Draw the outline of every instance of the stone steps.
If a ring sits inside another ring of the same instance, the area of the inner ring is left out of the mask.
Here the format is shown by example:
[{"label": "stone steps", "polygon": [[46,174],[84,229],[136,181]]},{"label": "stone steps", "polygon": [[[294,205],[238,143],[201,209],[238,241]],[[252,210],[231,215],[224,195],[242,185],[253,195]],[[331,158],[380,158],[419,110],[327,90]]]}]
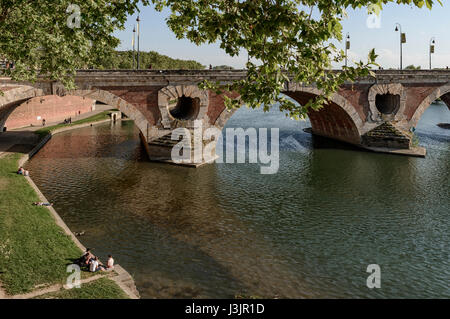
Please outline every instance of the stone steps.
[{"label": "stone steps", "polygon": [[362,141],[363,145],[370,147],[377,147],[399,149],[409,149],[411,145],[411,137],[407,134],[402,132],[389,122],[386,122],[368,132],[362,136]]},{"label": "stone steps", "polygon": [[[163,136],[149,142],[148,144],[150,145],[163,146],[168,147],[172,147],[178,144],[182,139],[182,137],[179,137],[178,140],[173,140],[172,137],[172,133],[170,133]],[[191,134],[191,145],[193,145],[194,139],[194,135],[193,130],[189,130]]]}]

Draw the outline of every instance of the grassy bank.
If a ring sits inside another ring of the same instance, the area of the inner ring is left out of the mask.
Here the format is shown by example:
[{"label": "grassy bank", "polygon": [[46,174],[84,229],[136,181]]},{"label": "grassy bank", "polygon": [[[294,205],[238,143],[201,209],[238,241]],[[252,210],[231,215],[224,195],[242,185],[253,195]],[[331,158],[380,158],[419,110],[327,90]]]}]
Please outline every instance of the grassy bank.
[{"label": "grassy bank", "polygon": [[27,182],[23,176],[15,174],[20,154],[13,154],[0,159],[0,279],[7,294],[17,294],[31,291],[36,285],[59,283],[67,278],[66,265],[70,263],[70,259],[78,258],[81,253],[79,249],[55,222],[48,209],[31,205],[40,199]]},{"label": "grassy bank", "polygon": [[60,124],[52,126],[44,127],[40,129],[35,131],[35,133],[39,135],[42,138],[49,134],[51,132],[55,130],[60,128],[73,126],[92,122],[96,122],[108,119],[110,119],[111,110],[107,111],[105,111],[87,118],[72,122],[71,124]]},{"label": "grassy bank", "polygon": [[46,294],[33,298],[35,299],[97,299],[101,296],[105,296],[101,299],[129,299],[129,297],[119,288],[115,282],[109,279],[105,278],[101,278],[101,279],[82,285],[80,289],[76,288],[68,290],[60,290],[60,291]]},{"label": "grassy bank", "polygon": [[[73,259],[78,258],[82,252],[65,232],[55,222],[49,210],[44,207],[32,206],[33,202],[39,201],[38,196],[23,176],[16,174],[20,153],[0,157],[0,281],[5,291],[10,295],[22,294],[43,287],[58,283],[64,284],[69,274],[66,271],[67,265],[71,264]],[[117,290],[123,291],[113,282],[106,283],[102,281],[86,291],[92,298],[107,298],[118,295]],[[73,294],[85,294],[83,289],[77,292],[60,292],[62,297],[66,296],[70,299]],[[82,277],[90,276],[90,273],[83,273]]]}]

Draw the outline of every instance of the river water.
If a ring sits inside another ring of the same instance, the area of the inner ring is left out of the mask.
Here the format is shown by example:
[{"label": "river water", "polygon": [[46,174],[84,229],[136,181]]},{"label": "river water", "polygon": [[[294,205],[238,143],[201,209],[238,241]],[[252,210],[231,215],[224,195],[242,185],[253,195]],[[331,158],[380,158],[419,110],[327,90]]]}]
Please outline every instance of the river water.
[{"label": "river water", "polygon": [[[444,105],[432,105],[421,119],[416,132],[428,153],[425,159],[366,152],[335,142],[311,136],[303,131],[310,123],[290,121],[276,109],[266,114],[258,110],[240,109],[228,122],[227,127],[280,127],[280,167],[277,174],[261,176],[259,164],[212,164],[195,169],[147,162],[139,141],[138,132],[132,122],[90,127],[57,135],[27,164],[33,179],[73,231],[86,231],[81,241],[104,261],[108,253],[134,276],[140,295],[145,298],[232,298],[238,295],[289,298],[415,298],[450,297],[450,217],[450,131],[435,126],[440,122],[450,122],[450,113]],[[369,289],[366,285],[368,264],[378,264],[381,269],[381,289]]]}]

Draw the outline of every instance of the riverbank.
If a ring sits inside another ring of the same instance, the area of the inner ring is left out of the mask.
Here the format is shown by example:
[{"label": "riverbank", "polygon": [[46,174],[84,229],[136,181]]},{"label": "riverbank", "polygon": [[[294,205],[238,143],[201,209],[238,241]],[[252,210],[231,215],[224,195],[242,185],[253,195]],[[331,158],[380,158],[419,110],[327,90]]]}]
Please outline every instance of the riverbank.
[{"label": "riverbank", "polygon": [[109,122],[111,120],[110,116],[112,112],[117,112],[114,110],[112,111],[105,111],[86,118],[75,121],[70,124],[59,124],[43,127],[34,131],[37,135],[43,138],[49,134],[55,134],[63,132],[69,130],[85,127],[85,126],[101,124],[105,122]]},{"label": "riverbank", "polygon": [[123,268],[116,264],[116,271],[92,274],[85,272],[81,273],[82,284],[80,289],[67,290],[65,284],[70,273],[66,272],[67,266],[82,254],[85,248],[72,233],[52,207],[43,207],[33,206],[32,203],[37,201],[48,202],[30,178],[16,174],[17,168],[22,165],[50,140],[51,136],[67,130],[103,123],[110,121],[108,112],[103,112],[92,117],[75,122],[73,124],[52,126],[37,130],[40,140],[31,151],[21,153],[13,146],[9,152],[0,153],[0,221],[0,298],[109,298],[117,299],[128,298],[139,298],[133,279]]}]

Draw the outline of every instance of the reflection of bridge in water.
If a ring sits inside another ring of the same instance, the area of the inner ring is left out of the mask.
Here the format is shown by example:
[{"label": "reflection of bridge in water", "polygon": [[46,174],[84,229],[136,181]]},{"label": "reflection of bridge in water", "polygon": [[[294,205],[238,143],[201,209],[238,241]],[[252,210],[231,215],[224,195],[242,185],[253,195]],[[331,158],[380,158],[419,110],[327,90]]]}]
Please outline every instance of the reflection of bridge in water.
[{"label": "reflection of bridge in water", "polygon": [[[76,90],[68,91],[60,83],[46,80],[39,80],[35,83],[16,83],[7,78],[0,78],[0,88],[4,93],[0,98],[0,131],[2,130],[8,116],[21,104],[34,97],[48,95],[71,95],[80,96],[108,104],[118,109],[135,122],[140,131],[140,135],[150,155],[159,159],[170,159],[170,148],[155,142],[162,139],[178,127],[193,128],[194,120],[201,120],[204,129],[211,127],[222,129],[233,113],[225,109],[223,96],[207,90],[200,90],[196,84],[205,79],[225,83],[244,78],[245,71],[238,70],[214,71],[106,71],[84,70],[78,72],[75,78]],[[374,150],[415,155],[424,155],[426,150],[412,146],[412,132],[423,113],[433,101],[439,98],[450,108],[450,71],[445,70],[427,71],[407,71],[381,70],[376,72],[376,77],[361,78],[353,83],[346,83],[331,97],[328,104],[318,111],[308,112],[313,133]],[[313,86],[304,86],[298,83],[286,83],[284,94],[301,104],[320,95],[321,91]],[[234,92],[228,95],[233,98],[237,98],[238,94]]]}]

